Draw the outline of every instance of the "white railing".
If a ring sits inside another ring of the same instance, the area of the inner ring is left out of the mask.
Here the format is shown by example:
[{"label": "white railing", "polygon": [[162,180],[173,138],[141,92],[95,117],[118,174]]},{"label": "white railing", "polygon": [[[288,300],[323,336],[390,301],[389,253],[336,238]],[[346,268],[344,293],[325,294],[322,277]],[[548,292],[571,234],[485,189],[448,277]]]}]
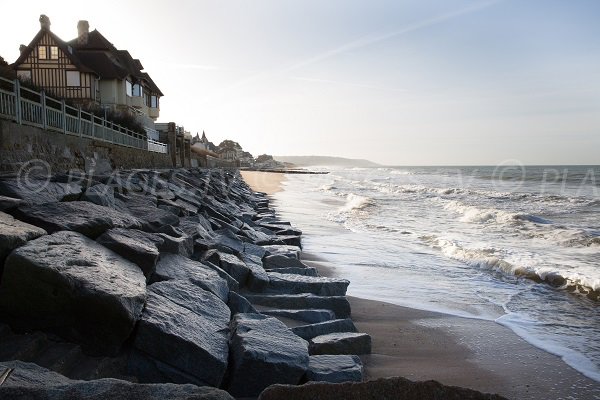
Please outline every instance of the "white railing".
[{"label": "white railing", "polygon": [[144,134],[133,131],[93,114],[65,104],[64,100],[60,101],[47,96],[42,92],[38,92],[21,86],[18,80],[10,80],[0,77],[0,117],[10,119],[20,124],[39,127],[43,129],[55,131],[65,134],[94,139],[128,147],[136,148],[159,153],[168,153],[167,145],[149,138]]}]

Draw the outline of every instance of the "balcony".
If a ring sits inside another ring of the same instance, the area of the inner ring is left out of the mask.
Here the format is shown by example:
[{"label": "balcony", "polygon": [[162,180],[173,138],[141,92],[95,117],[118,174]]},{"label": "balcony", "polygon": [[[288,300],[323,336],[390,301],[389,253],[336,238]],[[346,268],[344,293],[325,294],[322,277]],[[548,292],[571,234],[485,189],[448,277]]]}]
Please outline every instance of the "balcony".
[{"label": "balcony", "polygon": [[157,119],[159,117],[160,109],[158,108],[152,108],[150,107],[146,110],[148,110],[148,116],[153,119]]},{"label": "balcony", "polygon": [[140,96],[136,96],[130,97],[132,96],[127,96],[127,105],[135,108],[142,109],[145,107],[144,100],[144,98]]}]

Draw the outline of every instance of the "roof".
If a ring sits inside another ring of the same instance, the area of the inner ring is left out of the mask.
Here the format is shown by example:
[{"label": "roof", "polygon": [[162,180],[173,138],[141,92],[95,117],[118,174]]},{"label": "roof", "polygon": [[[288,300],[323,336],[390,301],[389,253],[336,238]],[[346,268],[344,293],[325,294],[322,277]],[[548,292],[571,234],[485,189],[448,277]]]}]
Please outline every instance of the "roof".
[{"label": "roof", "polygon": [[48,34],[76,67],[80,70],[86,72],[95,72],[94,70],[82,62],[82,61],[69,45],[48,29],[43,27],[36,35],[30,43],[21,53],[18,59],[11,65],[16,66],[22,64],[35,48],[38,42],[40,41],[44,34]]},{"label": "roof", "polygon": [[131,76],[134,82],[145,81],[154,93],[163,96],[162,92],[151,78],[148,73],[142,72],[143,66],[139,59],[134,59],[127,50],[119,50],[98,31],[93,29],[88,35],[88,40],[86,44],[80,44],[76,38],[68,42],[62,40],[47,28],[42,28],[12,66],[21,65],[33,50],[44,34],[50,35],[57,45],[69,58],[74,65],[81,71],[94,73],[102,79],[124,79]]}]

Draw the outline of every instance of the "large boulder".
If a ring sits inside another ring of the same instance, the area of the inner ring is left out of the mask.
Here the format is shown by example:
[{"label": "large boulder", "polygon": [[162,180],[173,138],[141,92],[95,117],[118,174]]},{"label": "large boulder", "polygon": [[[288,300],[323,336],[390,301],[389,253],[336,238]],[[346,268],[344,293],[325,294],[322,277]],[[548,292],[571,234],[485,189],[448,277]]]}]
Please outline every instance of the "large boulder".
[{"label": "large boulder", "polygon": [[16,400],[73,400],[77,399],[96,400],[166,400],[234,400],[226,391],[210,387],[200,387],[192,385],[160,384],[140,384],[114,379],[103,379],[88,381],[72,380],[54,372],[33,364],[19,361],[0,362],[0,372],[9,368],[12,372],[0,387],[0,398]]},{"label": "large boulder", "polygon": [[297,246],[287,245],[266,245],[262,246],[265,250],[267,256],[272,255],[279,255],[287,257],[299,259],[300,258],[301,248]]},{"label": "large boulder", "polygon": [[154,196],[144,195],[130,194],[127,196],[121,196],[121,201],[117,204],[117,208],[122,211],[130,214],[138,218],[143,223],[143,229],[152,232],[157,232],[163,227],[167,225],[179,225],[179,217],[176,215],[166,210],[157,207],[157,201]]},{"label": "large boulder", "polygon": [[309,349],[311,355],[326,354],[353,354],[358,355],[371,353],[371,336],[365,333],[339,332],[317,336],[311,339]]},{"label": "large boulder", "polygon": [[137,230],[133,230],[121,228],[116,228],[107,231],[98,238],[97,242],[138,265],[147,278],[153,273],[160,254],[158,248],[164,244],[164,239],[157,235]]},{"label": "large boulder", "polygon": [[308,266],[296,258],[287,257],[282,255],[270,255],[265,257],[263,261],[265,269],[295,268],[308,268]]},{"label": "large boulder", "polygon": [[5,211],[14,209],[24,204],[24,201],[20,199],[0,195],[0,211]]},{"label": "large boulder", "polygon": [[269,284],[269,278],[267,273],[263,267],[262,261],[260,257],[254,255],[242,253],[241,256],[242,261],[246,264],[250,271],[250,273],[247,279],[246,284],[249,290],[256,292],[261,292],[267,288]]},{"label": "large boulder", "polygon": [[246,282],[250,273],[249,267],[235,255],[221,252],[217,250],[210,250],[204,254],[202,259],[217,265],[239,282],[240,286],[243,286]]},{"label": "large boulder", "polygon": [[142,225],[140,221],[134,217],[110,208],[83,201],[50,203],[19,207],[16,214],[18,218],[33,225],[41,227],[50,233],[63,230],[75,231],[83,234],[91,238],[96,238],[109,229],[116,227],[136,229],[141,229]]},{"label": "large boulder", "polygon": [[[134,343],[134,347],[145,354],[194,378],[193,383],[219,387],[227,369],[228,351],[228,326],[230,318],[230,311],[226,304],[213,294],[185,281],[170,281],[156,283],[148,287],[148,296],[145,309],[139,323]],[[135,363],[130,363],[130,370],[139,372]],[[149,381],[148,377],[138,374],[141,381]],[[163,369],[163,374],[168,375],[168,370]],[[182,373],[176,373],[176,377],[181,377]]]},{"label": "large boulder", "polygon": [[258,314],[236,314],[232,320],[231,329],[230,350],[231,354],[230,373],[227,389],[233,396],[246,397],[255,396],[271,384],[279,383],[298,384],[307,369],[309,360],[308,355],[307,342],[290,332],[283,323],[274,318]]},{"label": "large boulder", "polygon": [[28,241],[37,238],[46,234],[46,231],[37,227],[20,221],[5,213],[0,211],[0,281],[2,274],[4,260],[13,249],[23,245]]},{"label": "large boulder", "polygon": [[360,358],[356,355],[315,355],[309,357],[309,365],[306,374],[307,381],[315,381],[335,383],[350,382],[348,381],[360,382],[363,378],[363,366]]},{"label": "large boulder", "polygon": [[259,400],[296,400],[317,399],[340,400],[362,400],[366,399],[391,400],[508,400],[501,396],[493,394],[486,394],[470,389],[444,385],[435,381],[414,382],[400,377],[394,377],[362,382],[348,382],[337,384],[319,382],[306,384],[301,386],[279,385],[273,385],[260,394]]},{"label": "large boulder", "polygon": [[219,297],[223,302],[227,302],[229,293],[229,289],[227,281],[219,276],[216,272],[200,262],[194,261],[182,256],[171,254],[164,254],[160,259],[152,276],[151,281],[181,280],[190,282],[195,285],[212,293]]},{"label": "large boulder", "polygon": [[138,266],[82,235],[75,232],[61,231],[32,241],[13,251],[6,261],[2,283],[0,287],[0,305],[13,324],[21,329],[37,329],[53,331],[66,338],[81,343],[94,352],[114,354],[130,334],[141,313],[144,304],[146,291],[146,280]]},{"label": "large boulder", "polygon": [[289,274],[282,274],[274,272],[268,272],[269,282],[267,291],[271,293],[280,293],[291,294],[310,293],[322,296],[344,296],[350,282],[345,279],[335,278],[319,277],[305,276]]},{"label": "large boulder", "polygon": [[313,267],[300,268],[296,267],[287,267],[289,268],[268,269],[265,271],[270,272],[276,272],[282,274],[286,274],[299,275],[316,277],[319,276],[318,270]]},{"label": "large boulder", "polygon": [[240,313],[259,313],[250,303],[245,297],[235,292],[230,292],[228,301],[228,305],[230,309],[232,315]]},{"label": "large boulder", "polygon": [[249,294],[245,297],[253,304],[282,309],[327,309],[331,310],[335,313],[337,318],[346,318],[350,317],[351,309],[349,302],[345,296],[318,296],[311,294],[303,293],[305,294],[287,295],[276,295],[254,294]]},{"label": "large boulder", "polygon": [[69,201],[76,200],[82,195],[82,187],[77,183],[70,183],[54,182],[47,178],[33,179],[22,178],[24,179],[16,179],[0,180],[0,195],[21,199],[26,203],[31,205],[36,204],[41,204],[50,202]]},{"label": "large boulder", "polygon": [[335,319],[335,315],[332,310],[322,309],[295,309],[297,310],[289,309],[270,309],[268,310],[262,310],[261,313],[277,317],[282,317],[304,322],[307,323],[318,323]]},{"label": "large boulder", "polygon": [[85,192],[82,197],[82,200],[86,201],[91,202],[98,205],[115,208],[115,203],[114,188],[110,186],[100,183],[90,187]]},{"label": "large boulder", "polygon": [[344,319],[339,319],[306,325],[298,326],[291,328],[292,332],[306,340],[309,340],[317,336],[340,332],[358,332],[352,320],[348,318]]}]

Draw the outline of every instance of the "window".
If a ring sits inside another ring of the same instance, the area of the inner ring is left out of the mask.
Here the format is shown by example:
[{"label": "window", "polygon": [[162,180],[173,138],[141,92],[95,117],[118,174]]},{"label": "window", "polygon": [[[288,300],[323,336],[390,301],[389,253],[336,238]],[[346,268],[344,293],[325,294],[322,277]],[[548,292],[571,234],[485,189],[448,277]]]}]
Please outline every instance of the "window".
[{"label": "window", "polygon": [[20,80],[25,81],[31,81],[31,71],[29,70],[19,70],[21,71],[17,71],[17,76]]},{"label": "window", "polygon": [[151,98],[150,107],[153,108],[158,108],[158,97],[154,95],[152,95]]},{"label": "window", "polygon": [[57,60],[59,57],[58,47],[56,46],[50,46],[50,58],[54,60]]},{"label": "window", "polygon": [[132,95],[133,97],[132,84],[130,81],[126,80],[126,95],[131,97]]},{"label": "window", "polygon": [[67,86],[72,87],[77,87],[81,86],[80,75],[79,71],[66,71],[66,76]]},{"label": "window", "polygon": [[47,59],[47,47],[45,46],[39,46],[38,49],[38,55],[39,59]]},{"label": "window", "polygon": [[133,96],[137,97],[141,97],[143,94],[143,90],[141,85],[139,84],[134,84],[133,87]]}]

